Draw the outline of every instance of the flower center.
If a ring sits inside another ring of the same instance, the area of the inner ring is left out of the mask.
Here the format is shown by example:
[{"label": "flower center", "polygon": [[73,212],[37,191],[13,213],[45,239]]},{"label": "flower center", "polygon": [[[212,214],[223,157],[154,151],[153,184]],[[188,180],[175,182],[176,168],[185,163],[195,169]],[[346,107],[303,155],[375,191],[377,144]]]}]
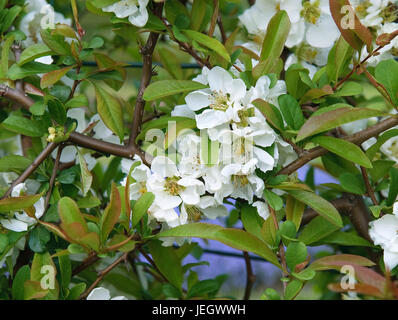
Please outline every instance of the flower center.
[{"label": "flower center", "polygon": [[140,188],[138,192],[141,194],[145,194],[147,191],[147,190],[146,186],[144,182],[141,182],[140,184]]},{"label": "flower center", "polygon": [[316,23],[320,17],[321,13],[321,11],[319,7],[319,0],[318,0],[313,3],[312,3],[308,1],[303,4],[303,8],[300,13],[303,18],[308,22],[313,24],[317,24]]},{"label": "flower center", "polygon": [[201,219],[202,215],[202,211],[198,208],[194,206],[186,205],[185,206],[188,216],[188,218],[190,221],[197,222]]},{"label": "flower center", "polygon": [[396,21],[398,17],[398,7],[394,4],[390,2],[389,2],[387,6],[380,12],[380,16],[382,17],[384,23],[391,23]]},{"label": "flower center", "polygon": [[393,157],[398,158],[398,144],[396,140],[395,140],[388,149],[391,153]]},{"label": "flower center", "polygon": [[296,56],[297,56],[299,60],[303,60],[310,63],[314,62],[316,57],[318,53],[317,50],[316,50],[307,44],[303,44],[296,49]]},{"label": "flower center", "polygon": [[174,176],[172,177],[167,177],[166,180],[164,187],[164,190],[170,194],[175,196],[179,194],[181,191],[185,189],[185,187],[178,184],[178,181],[181,179],[178,177]]},{"label": "flower center", "polygon": [[228,102],[228,96],[220,92],[213,92],[212,97],[213,95],[213,102],[210,106],[212,109],[217,110],[226,111],[228,108],[229,107]]},{"label": "flower center", "polygon": [[240,119],[240,122],[236,123],[237,124],[243,127],[247,127],[248,125],[248,118],[254,116],[254,108],[247,108],[249,109],[244,109],[238,110],[238,115]]},{"label": "flower center", "polygon": [[367,10],[371,5],[370,1],[366,0],[367,1],[364,1],[359,5],[355,8],[356,13],[358,17],[359,18],[361,19],[366,17],[367,13]]},{"label": "flower center", "polygon": [[232,180],[235,187],[242,186],[248,185],[249,181],[246,175],[232,175]]}]

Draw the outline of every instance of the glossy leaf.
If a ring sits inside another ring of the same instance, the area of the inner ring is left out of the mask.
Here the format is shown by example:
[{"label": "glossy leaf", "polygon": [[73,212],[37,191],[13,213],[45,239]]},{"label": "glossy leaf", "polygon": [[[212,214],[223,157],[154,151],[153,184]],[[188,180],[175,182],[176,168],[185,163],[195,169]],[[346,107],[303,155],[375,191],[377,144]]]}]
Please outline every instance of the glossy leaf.
[{"label": "glossy leaf", "polygon": [[149,101],[155,100],[169,96],[189,91],[194,91],[208,87],[198,82],[187,80],[162,80],[155,82],[151,83],[146,89],[143,96],[144,100]]},{"label": "glossy leaf", "polygon": [[267,245],[257,238],[249,233],[242,230],[227,228],[223,228],[217,225],[202,223],[192,223],[190,224],[182,225],[169,230],[164,231],[157,235],[157,237],[195,237],[220,241],[225,244],[234,248],[244,251],[252,252],[262,257],[273,264],[279,267],[280,265],[274,253],[269,249]]}]

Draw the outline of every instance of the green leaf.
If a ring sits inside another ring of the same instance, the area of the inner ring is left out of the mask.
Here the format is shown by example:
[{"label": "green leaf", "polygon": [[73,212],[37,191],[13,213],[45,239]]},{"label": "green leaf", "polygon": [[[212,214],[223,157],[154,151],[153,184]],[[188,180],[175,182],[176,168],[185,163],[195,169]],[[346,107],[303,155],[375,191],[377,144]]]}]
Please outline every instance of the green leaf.
[{"label": "green leaf", "polygon": [[192,30],[182,30],[187,36],[193,40],[197,41],[200,44],[204,46],[217,53],[217,54],[228,62],[231,62],[230,57],[224,45],[214,38],[212,38],[202,33]]},{"label": "green leaf", "polygon": [[132,212],[131,227],[134,228],[142,218],[147,212],[147,211],[152,204],[155,198],[154,194],[150,192],[147,192],[141,196],[136,202],[133,208]]},{"label": "green leaf", "polygon": [[339,177],[340,184],[343,189],[347,192],[353,193],[355,194],[362,195],[366,193],[366,189],[361,175],[357,175],[352,173],[347,172],[343,172]]},{"label": "green leaf", "polygon": [[67,297],[67,300],[78,300],[81,295],[82,294],[83,294],[86,289],[86,284],[83,282],[76,284],[75,286],[70,289],[69,294]]},{"label": "green leaf", "polygon": [[208,279],[206,280],[198,281],[192,286],[187,294],[187,299],[189,299],[193,297],[201,297],[205,296],[210,293],[218,291],[220,287],[220,283],[217,280],[213,279]]},{"label": "green leaf", "polygon": [[275,211],[279,211],[283,206],[283,202],[282,198],[270,190],[266,189],[265,189],[263,193],[264,197],[267,202]]},{"label": "green leaf", "polygon": [[174,247],[163,247],[160,241],[152,241],[148,243],[150,252],[156,265],[164,277],[175,287],[180,290],[181,290],[183,279],[183,275],[180,258],[176,254]]},{"label": "green leaf", "polygon": [[285,209],[286,213],[286,217],[287,221],[291,221],[295,224],[296,228],[296,230],[298,230],[301,224],[301,220],[304,212],[305,207],[304,203],[301,202],[293,197],[289,195],[286,199],[286,205]]},{"label": "green leaf", "polygon": [[8,73],[9,59],[9,54],[11,50],[10,50],[14,40],[14,36],[9,36],[5,38],[2,48],[1,53],[0,73],[0,79],[2,78],[6,78]]},{"label": "green leaf", "polygon": [[264,116],[269,123],[274,127],[280,131],[282,132],[284,128],[284,125],[282,116],[279,110],[273,105],[261,99],[257,99],[252,102],[252,103]]},{"label": "green leaf", "polygon": [[280,10],[273,16],[268,24],[267,30],[264,39],[261,52],[260,61],[263,61],[267,59],[272,60],[279,58],[282,52],[290,30],[291,24],[287,12],[283,10]]},{"label": "green leaf", "polygon": [[322,244],[335,244],[345,246],[359,246],[372,247],[373,245],[368,241],[354,233],[348,232],[337,231],[325,237],[321,240]]},{"label": "green leaf", "polygon": [[377,81],[383,85],[387,91],[391,99],[395,106],[398,106],[398,62],[393,59],[382,61],[376,66],[375,72],[375,76]]},{"label": "green leaf", "polygon": [[68,289],[72,276],[72,270],[71,261],[68,255],[62,255],[58,257],[59,264],[61,276],[61,282],[62,288]]},{"label": "green leaf", "polygon": [[304,203],[313,209],[317,212],[323,217],[333,224],[338,227],[342,227],[343,226],[341,218],[339,213],[333,205],[329,202],[316,194],[315,193],[303,190],[288,190],[288,193],[298,200]]},{"label": "green leaf", "polygon": [[316,273],[315,271],[307,268],[303,270],[298,273],[293,272],[292,275],[299,280],[303,281],[307,281],[311,280],[315,277]]},{"label": "green leaf", "polygon": [[49,29],[42,29],[40,33],[43,41],[51,50],[60,55],[69,55],[71,54],[70,45],[64,40],[64,36],[60,35],[52,34],[52,31]]},{"label": "green leaf", "polygon": [[200,29],[202,22],[205,16],[206,10],[206,1],[198,0],[194,0],[192,5],[191,16],[191,29],[198,31],[202,31]]},{"label": "green leaf", "polygon": [[14,278],[12,284],[12,296],[14,300],[24,300],[24,283],[30,279],[30,269],[29,265],[24,265],[19,269]]},{"label": "green leaf", "polygon": [[304,242],[307,246],[318,241],[323,238],[339,229],[336,225],[332,224],[327,220],[321,216],[318,216],[314,218],[306,225],[297,240]]},{"label": "green leaf", "polygon": [[336,82],[343,72],[348,66],[352,59],[354,51],[352,47],[346,42],[342,36],[340,37],[334,46],[332,50],[331,49],[328,56],[328,60],[326,68],[327,74],[329,79]]},{"label": "green leaf", "polygon": [[81,172],[81,179],[83,195],[84,197],[90,189],[93,179],[93,177],[91,173],[88,169],[86,162],[79,148],[76,148],[77,150],[79,161]]},{"label": "green leaf", "polygon": [[297,140],[295,141],[300,141],[308,137],[340,126],[343,124],[358,120],[373,117],[380,116],[384,113],[373,109],[361,108],[354,108],[347,105],[346,106],[340,107],[336,109],[312,116],[307,120],[298,133]]},{"label": "green leaf", "polygon": [[340,270],[342,266],[347,265],[355,265],[367,267],[375,266],[375,263],[368,259],[364,257],[356,255],[348,254],[339,254],[337,255],[332,255],[320,258],[314,261],[308,268],[317,271],[335,269]]},{"label": "green leaf", "polygon": [[49,65],[33,61],[29,62],[28,62],[22,66],[20,66],[17,64],[12,65],[8,71],[8,77],[12,80],[16,80],[24,78],[28,76],[41,74],[50,72],[51,71],[56,70],[59,68],[57,66],[53,65]]},{"label": "green leaf", "polygon": [[1,33],[3,33],[7,32],[10,28],[14,21],[21,12],[22,11],[22,7],[17,5],[13,5],[8,9],[3,9],[3,13],[4,11],[6,15],[5,16],[1,22]]},{"label": "green leaf", "polygon": [[158,234],[156,237],[195,237],[207,239],[216,240],[239,250],[252,252],[262,257],[276,266],[281,267],[276,256],[268,247],[265,243],[249,233],[242,230],[227,228],[223,228],[217,225],[202,223],[192,223],[190,224],[182,225],[169,230],[164,231]]},{"label": "green leaf", "polygon": [[278,97],[279,106],[283,116],[286,122],[291,128],[295,130],[299,130],[304,123],[305,121],[301,108],[299,104],[295,98],[287,94],[285,94]]},{"label": "green leaf", "polygon": [[110,201],[103,214],[101,218],[100,229],[101,227],[101,238],[104,243],[114,226],[117,222],[120,216],[121,212],[121,201],[120,194],[114,182],[112,182]]},{"label": "green leaf", "polygon": [[24,296],[23,300],[41,299],[48,295],[48,290],[43,290],[40,284],[38,281],[26,280],[23,285],[24,291]]},{"label": "green leaf", "polygon": [[351,96],[358,95],[362,93],[363,89],[360,83],[355,82],[351,81],[348,81],[343,84],[343,86],[338,91],[331,95],[331,97],[338,97]]},{"label": "green leaf", "polygon": [[53,85],[54,84],[59,81],[62,77],[66,75],[66,73],[75,67],[76,66],[70,66],[57,70],[51,71],[43,75],[41,79],[40,85],[43,89]]},{"label": "green leaf", "polygon": [[392,129],[383,133],[377,138],[377,142],[373,144],[370,148],[366,150],[366,155],[367,155],[369,159],[373,160],[373,159],[380,148],[383,144],[391,138],[397,136],[398,134],[398,129]]},{"label": "green leaf", "polygon": [[[52,274],[54,277],[53,279],[49,279],[50,282],[54,280],[54,288],[49,288],[48,292],[45,296],[46,299],[51,300],[57,300],[59,293],[59,288],[58,283],[55,277],[57,272],[55,265],[52,260],[51,255],[47,252],[45,253],[35,253],[32,263],[31,270],[31,275],[30,280],[37,281],[41,286],[41,282],[47,283],[43,278],[45,277],[50,278]],[[47,267],[49,269],[43,269]]]},{"label": "green leaf", "polygon": [[112,95],[98,85],[94,84],[95,88],[97,103],[97,110],[102,120],[106,126],[120,138],[120,141],[123,141],[124,135],[123,117],[122,112],[122,108],[119,101]]},{"label": "green leaf", "polygon": [[48,110],[50,114],[51,118],[59,124],[63,125],[66,123],[67,117],[66,111],[64,106],[63,105],[58,99],[55,98],[53,99],[48,100],[47,104],[48,106]]},{"label": "green leaf", "polygon": [[26,136],[35,137],[42,137],[46,132],[46,128],[44,128],[42,123],[38,121],[29,119],[22,116],[17,115],[13,112],[4,122],[3,120],[2,126],[6,129]]},{"label": "green leaf", "polygon": [[332,152],[340,156],[341,157],[358,164],[366,168],[371,168],[372,164],[360,147],[346,140],[341,139],[328,136],[320,136],[314,137],[311,141]]},{"label": "green leaf", "polygon": [[0,172],[9,172],[11,171],[19,173],[23,171],[31,164],[31,160],[30,160],[25,157],[17,155],[9,155],[2,157],[0,160]]},{"label": "green leaf", "polygon": [[304,282],[295,279],[295,280],[290,281],[286,287],[285,292],[285,299],[288,300],[293,300],[298,294],[301,290],[304,284],[302,283]]},{"label": "green leaf", "polygon": [[246,205],[242,207],[241,212],[241,219],[245,229],[247,231],[254,235],[260,239],[262,239],[262,236],[261,227],[264,222],[264,221],[257,213],[257,211],[255,207],[247,205]]},{"label": "green leaf", "polygon": [[29,46],[22,53],[18,62],[18,66],[22,66],[27,63],[41,57],[55,54],[49,47],[44,44],[40,43]]},{"label": "green leaf", "polygon": [[7,247],[9,243],[9,239],[8,239],[7,235],[0,233],[0,254],[4,252],[4,251]]},{"label": "green leaf", "polygon": [[2,199],[0,201],[0,212],[15,211],[28,208],[32,206],[39,200],[42,195],[43,194],[37,194],[35,195],[29,195],[17,197],[13,197]]},{"label": "green leaf", "polygon": [[33,229],[30,233],[29,240],[29,247],[33,252],[38,253],[42,253],[46,251],[46,245],[50,240],[51,237],[49,232],[43,227],[42,226],[38,226]]},{"label": "green leaf", "polygon": [[155,100],[169,96],[189,91],[194,91],[208,87],[198,82],[187,80],[162,80],[150,84],[146,89],[143,96],[144,100],[149,101]]},{"label": "green leaf", "polygon": [[396,200],[398,193],[398,169],[394,168],[391,168],[389,172],[390,176],[390,185],[388,195],[386,202],[386,205],[389,206],[393,205],[393,204]]},{"label": "green leaf", "polygon": [[355,13],[355,9],[350,6],[349,0],[330,0],[330,11],[333,18],[342,35],[347,42],[357,51],[360,51],[365,43],[368,47],[368,51],[370,47],[371,49],[373,39],[372,34],[369,29],[364,26],[360,21],[356,14],[348,18],[354,18],[352,27],[346,25],[343,23],[350,23],[350,21],[347,21],[347,16],[350,12]]},{"label": "green leaf", "polygon": [[79,223],[82,227],[84,232],[87,233],[88,231],[88,226],[75,201],[68,197],[64,197],[59,200],[58,205],[58,210],[59,214],[62,224],[66,225],[74,223]]}]

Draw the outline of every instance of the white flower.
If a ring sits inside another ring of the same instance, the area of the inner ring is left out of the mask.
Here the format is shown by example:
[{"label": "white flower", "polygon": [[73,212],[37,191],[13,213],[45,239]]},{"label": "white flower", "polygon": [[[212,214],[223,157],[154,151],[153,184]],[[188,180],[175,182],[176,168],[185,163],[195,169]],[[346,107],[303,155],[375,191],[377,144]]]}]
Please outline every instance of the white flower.
[{"label": "white flower", "polygon": [[257,35],[264,34],[271,19],[279,10],[285,10],[287,13],[291,22],[296,24],[300,19],[300,12],[302,8],[301,2],[296,0],[257,0],[255,4],[248,9],[241,15],[240,14],[239,19],[246,28],[250,34]]},{"label": "white flower", "polygon": [[169,158],[162,156],[158,156],[152,160],[151,169],[153,173],[149,178],[147,182],[147,190],[155,195],[154,203],[155,207],[152,209],[153,215],[158,221],[164,221],[170,224],[175,225],[174,221],[179,221],[179,223],[184,223],[177,214],[174,209],[182,203],[189,205],[197,205],[200,201],[200,196],[205,193],[205,188],[203,183],[195,178],[182,176],[174,162]]},{"label": "white flower", "polygon": [[[35,214],[34,212],[35,218],[31,217],[25,212],[14,212],[14,218],[6,218],[0,219],[1,225],[5,228],[16,232],[20,232],[27,231],[29,227],[35,224],[37,219],[40,219],[44,212],[44,206],[45,202],[43,196],[34,204]],[[20,183],[13,188],[11,195],[13,197],[18,197],[24,194],[27,189],[25,183]]]},{"label": "white flower", "polygon": [[[190,93],[186,96],[185,100],[190,110],[197,111],[208,107],[210,107],[196,116],[197,128],[200,129],[214,129],[214,131],[209,130],[209,135],[211,139],[217,135],[218,131],[226,126],[231,120],[240,121],[237,112],[241,108],[240,103],[246,94],[246,86],[242,79],[234,79],[229,72],[217,66],[208,71],[207,80],[210,88],[195,91]],[[200,80],[204,82],[205,78]],[[202,74],[203,78],[206,75]]]},{"label": "white flower", "polygon": [[261,148],[255,145],[263,147],[271,146],[275,140],[275,134],[271,128],[266,124],[265,119],[260,123],[261,120],[252,116],[251,121],[255,122],[258,126],[257,130],[252,127],[242,127],[233,126],[233,130],[223,130],[220,134],[221,150],[223,163],[232,164],[245,164],[254,160],[256,160],[255,166],[264,172],[271,171],[275,164],[275,161],[273,157]]},{"label": "white flower", "polygon": [[395,136],[386,141],[380,148],[380,151],[384,154],[390,159],[396,162],[398,162],[398,136]]},{"label": "white flower", "polygon": [[263,180],[258,177],[253,173],[257,163],[257,159],[253,159],[248,162],[244,164],[234,163],[227,165],[222,169],[221,174],[225,177],[230,178],[230,186],[234,187],[230,195],[233,198],[239,198],[247,200],[247,201],[252,204],[254,195],[260,198],[264,189],[264,184]]},{"label": "white flower", "polygon": [[148,14],[146,6],[147,6],[149,0],[123,0],[101,9],[105,12],[112,12],[119,18],[124,18],[128,17],[129,22],[134,25],[138,27],[143,27],[147,22],[148,18]]},{"label": "white flower", "polygon": [[257,201],[253,203],[252,206],[257,208],[257,211],[260,217],[262,217],[266,221],[270,214],[269,209],[267,204],[262,201]]},{"label": "white flower", "polygon": [[128,300],[126,297],[122,296],[117,296],[113,298],[111,298],[110,293],[108,289],[102,287],[98,287],[98,288],[93,289],[88,296],[86,300]]},{"label": "white flower", "polygon": [[[21,19],[20,25],[19,29],[27,36],[27,39],[22,42],[25,48],[37,43],[41,43],[42,40],[40,32],[42,28],[46,28],[48,27],[55,28],[48,23],[54,22],[54,24],[64,24],[71,25],[72,21],[70,18],[66,18],[61,14],[57,12],[54,12],[54,8],[44,0],[28,0],[26,8],[28,13]],[[52,64],[52,60],[50,56],[46,56],[35,60],[47,64]],[[52,16],[54,20],[52,22]],[[51,14],[52,11],[53,17]]]},{"label": "white flower", "polygon": [[389,214],[386,214],[380,218],[374,221],[370,222],[370,227],[369,234],[373,241],[375,245],[380,245],[384,251],[384,261],[386,266],[391,270],[398,264],[398,202],[395,202],[393,208],[393,215]]},{"label": "white flower", "polygon": [[[130,200],[138,200],[143,194],[147,192],[147,188],[146,185],[147,181],[151,175],[151,171],[150,171],[149,167],[142,163],[141,159],[137,156],[135,156],[134,161],[127,159],[123,159],[121,163],[123,173],[128,174],[132,165],[137,161],[141,163],[135,167],[131,172],[131,176],[134,180],[130,185]],[[124,185],[127,183],[125,178],[121,184]]]}]

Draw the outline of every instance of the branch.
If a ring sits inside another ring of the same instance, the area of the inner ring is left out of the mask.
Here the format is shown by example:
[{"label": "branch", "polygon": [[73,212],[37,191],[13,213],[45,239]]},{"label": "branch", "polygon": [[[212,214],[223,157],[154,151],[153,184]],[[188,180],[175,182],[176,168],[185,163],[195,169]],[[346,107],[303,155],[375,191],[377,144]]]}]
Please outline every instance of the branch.
[{"label": "branch", "polygon": [[52,142],[48,144],[31,164],[11,185],[7,192],[3,195],[2,199],[3,199],[11,195],[11,193],[14,187],[20,183],[23,183],[36,169],[56,148],[59,144],[55,143]]},{"label": "branch", "polygon": [[46,200],[45,198],[44,212],[46,212],[49,206],[49,203],[50,201],[53,188],[57,174],[57,173],[59,166],[60,159],[62,152],[63,148],[63,144],[58,147],[56,158],[54,162],[53,170],[52,173],[49,184],[49,189],[47,193]]},{"label": "branch", "polygon": [[[145,45],[141,49],[141,53],[143,57],[143,64],[141,81],[139,91],[137,97],[134,111],[132,128],[128,144],[129,147],[136,147],[136,139],[140,131],[143,118],[144,109],[145,105],[145,101],[143,98],[144,92],[146,88],[149,84],[152,76],[152,56],[159,37],[159,33],[151,32]],[[154,12],[155,16],[161,18],[163,6],[163,3],[154,3]]]},{"label": "branch", "polygon": [[124,253],[110,265],[106,268],[98,273],[98,277],[97,278],[87,290],[81,295],[79,299],[82,300],[87,298],[87,297],[91,292],[103,279],[106,275],[122,262],[126,260],[127,258],[127,254],[129,253]]},{"label": "branch", "polygon": [[[398,117],[391,117],[376,124],[364,130],[349,136],[344,137],[343,139],[358,145],[362,143],[370,138],[378,135],[386,130],[398,125]],[[309,150],[305,150],[300,157],[278,172],[278,174],[290,175],[310,161],[316,158],[325,155],[330,151],[321,147],[316,147]]]},{"label": "branch", "polygon": [[243,250],[243,254],[245,262],[247,275],[246,281],[246,285],[244,295],[243,300],[249,300],[254,283],[255,279],[255,276],[253,272],[250,256],[249,256],[248,252],[244,251]]}]

